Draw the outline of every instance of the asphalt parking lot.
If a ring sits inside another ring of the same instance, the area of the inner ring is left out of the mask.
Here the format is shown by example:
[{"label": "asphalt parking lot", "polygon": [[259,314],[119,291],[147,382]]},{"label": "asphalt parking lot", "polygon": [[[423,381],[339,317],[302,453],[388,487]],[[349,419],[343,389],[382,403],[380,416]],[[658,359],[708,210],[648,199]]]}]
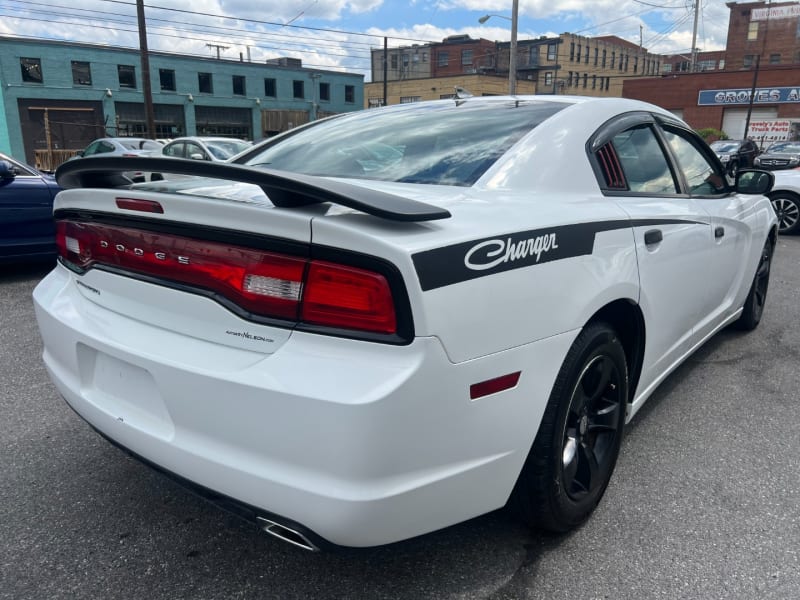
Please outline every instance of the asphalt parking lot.
[{"label": "asphalt parking lot", "polygon": [[754,333],[723,331],[667,380],[628,427],[617,469],[603,502],[588,523],[570,535],[554,536],[528,531],[501,511],[423,537],[382,548],[337,554],[311,554],[281,543],[199,499],[131,459],[99,437],[64,404],[49,381],[40,358],[41,347],[30,294],[46,267],[0,267],[0,568],[0,599],[178,599],[333,598],[490,599],[783,599],[800,598],[800,391],[800,236],[779,239],[764,320]]}]

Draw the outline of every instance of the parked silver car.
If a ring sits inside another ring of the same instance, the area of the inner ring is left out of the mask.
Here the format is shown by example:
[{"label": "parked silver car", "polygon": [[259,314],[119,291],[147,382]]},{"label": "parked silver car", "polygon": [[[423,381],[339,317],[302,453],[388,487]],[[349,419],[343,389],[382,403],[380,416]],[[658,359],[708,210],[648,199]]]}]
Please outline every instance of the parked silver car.
[{"label": "parked silver car", "polygon": [[[111,156],[134,157],[156,155],[161,153],[162,145],[154,140],[137,137],[108,137],[94,140],[71,161],[82,157],[99,156]],[[135,182],[144,182],[147,178],[147,173],[140,171],[125,172],[125,176]]]}]

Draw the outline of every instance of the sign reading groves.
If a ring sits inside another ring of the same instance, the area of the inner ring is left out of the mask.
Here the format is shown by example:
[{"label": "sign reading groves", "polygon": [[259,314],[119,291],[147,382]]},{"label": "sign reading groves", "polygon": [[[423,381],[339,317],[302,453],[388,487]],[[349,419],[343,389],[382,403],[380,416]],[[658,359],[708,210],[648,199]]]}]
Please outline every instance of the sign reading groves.
[{"label": "sign reading groves", "polygon": [[510,233],[461,243],[418,253],[412,257],[422,289],[426,291],[485,276],[559,260],[592,254],[597,232],[636,227],[672,224],[705,224],[691,221],[675,220],[621,220],[576,224]]},{"label": "sign reading groves", "polygon": [[[698,96],[698,106],[722,105],[745,105],[750,103],[751,89],[739,88],[729,89],[701,90]],[[753,97],[753,104],[800,103],[800,87],[776,87],[774,88],[757,88]]]}]

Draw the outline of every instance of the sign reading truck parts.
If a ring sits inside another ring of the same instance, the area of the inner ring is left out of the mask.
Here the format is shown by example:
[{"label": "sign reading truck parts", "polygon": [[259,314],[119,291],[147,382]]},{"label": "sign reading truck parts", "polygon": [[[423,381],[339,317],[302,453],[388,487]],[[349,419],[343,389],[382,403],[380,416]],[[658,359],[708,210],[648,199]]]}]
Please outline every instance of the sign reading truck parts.
[{"label": "sign reading truck parts", "polygon": [[755,120],[750,122],[747,137],[756,140],[765,142],[784,141],[791,139],[793,122],[789,120]]}]

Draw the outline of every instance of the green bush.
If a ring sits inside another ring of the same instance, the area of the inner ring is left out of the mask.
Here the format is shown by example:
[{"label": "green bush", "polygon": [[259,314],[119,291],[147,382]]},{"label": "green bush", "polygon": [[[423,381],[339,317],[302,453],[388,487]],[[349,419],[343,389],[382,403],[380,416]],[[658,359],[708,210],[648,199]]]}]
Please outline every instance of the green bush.
[{"label": "green bush", "polygon": [[712,141],[729,139],[729,137],[724,131],[714,128],[702,128],[695,131],[707,142],[712,142]]}]

